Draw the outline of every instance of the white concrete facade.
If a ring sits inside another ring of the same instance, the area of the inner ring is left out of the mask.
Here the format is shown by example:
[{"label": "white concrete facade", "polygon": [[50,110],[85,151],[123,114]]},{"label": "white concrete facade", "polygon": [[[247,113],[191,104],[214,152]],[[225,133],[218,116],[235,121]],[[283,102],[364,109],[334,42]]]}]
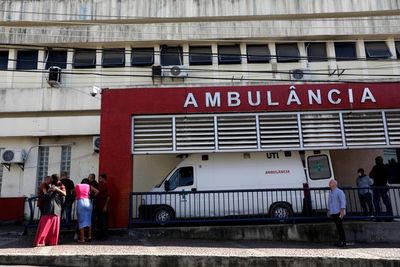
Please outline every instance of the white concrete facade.
[{"label": "white concrete facade", "polygon": [[[38,145],[49,147],[48,174],[60,172],[61,145],[71,145],[71,163],[70,176],[76,183],[89,173],[98,171],[98,154],[92,150],[92,136],[99,135],[101,95],[90,96],[93,85],[102,88],[120,88],[207,85],[236,85],[286,83],[294,82],[289,72],[294,69],[307,69],[314,74],[310,80],[337,81],[355,80],[388,81],[398,81],[400,56],[396,46],[400,40],[400,0],[342,0],[338,1],[314,0],[277,1],[273,0],[193,0],[185,1],[163,0],[97,0],[93,1],[71,0],[50,1],[0,0],[0,51],[8,51],[7,69],[0,69],[0,148],[30,150],[23,172],[17,165],[12,165],[10,172],[3,167],[0,197],[35,195],[38,175]],[[152,66],[140,67],[130,65],[132,48],[154,48],[154,65],[160,65],[160,49],[162,45],[181,46],[183,50],[183,65],[188,66],[189,78],[152,78]],[[148,190],[162,176],[176,163],[176,157],[160,156],[137,156],[135,160],[135,177],[144,177],[134,183],[135,191]],[[257,44],[267,45],[272,56],[276,54],[276,45],[281,43],[295,43],[299,49],[301,61],[288,63],[278,62],[273,56],[268,64],[254,64],[246,62],[246,45]],[[62,81],[60,86],[52,87],[47,83],[46,54],[49,49],[67,50],[66,68],[62,70]],[[218,64],[218,45],[238,44],[243,56],[241,64],[224,65]],[[211,65],[189,66],[189,50],[191,46],[211,46],[213,56]],[[73,67],[75,51],[81,48],[97,49],[96,67],[79,69]],[[125,66],[114,68],[103,68],[101,63],[103,50],[125,48]],[[383,60],[368,60],[365,51],[365,42],[380,41],[385,42],[392,56]],[[358,60],[346,61],[336,61],[334,42],[355,42]],[[37,67],[32,70],[16,70],[18,51],[28,50],[38,50]],[[326,44],[328,60],[320,62],[307,61],[306,46],[307,42],[322,42]],[[350,175],[352,167],[342,173],[341,159],[363,156],[363,151],[340,151],[332,156],[343,180],[346,185],[353,185]],[[368,169],[373,165],[372,158],[383,150],[367,151],[369,163],[363,168]],[[148,159],[161,162],[162,168],[153,172]],[[260,71],[275,71],[266,74]],[[377,73],[383,76],[370,76]]]}]

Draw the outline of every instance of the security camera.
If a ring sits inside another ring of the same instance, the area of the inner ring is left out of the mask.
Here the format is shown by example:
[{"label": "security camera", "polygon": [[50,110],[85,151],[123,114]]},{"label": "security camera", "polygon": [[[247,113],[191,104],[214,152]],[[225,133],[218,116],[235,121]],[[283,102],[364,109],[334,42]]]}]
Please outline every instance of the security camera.
[{"label": "security camera", "polygon": [[93,85],[92,90],[90,94],[93,98],[94,97],[98,94],[101,93],[101,88],[97,87],[98,86],[94,86]]}]

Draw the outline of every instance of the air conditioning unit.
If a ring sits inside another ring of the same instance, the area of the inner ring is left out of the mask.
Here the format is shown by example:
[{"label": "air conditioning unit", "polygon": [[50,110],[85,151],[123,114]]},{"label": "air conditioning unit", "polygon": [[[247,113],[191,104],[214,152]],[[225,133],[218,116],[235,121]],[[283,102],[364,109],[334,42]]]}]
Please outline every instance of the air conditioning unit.
[{"label": "air conditioning unit", "polygon": [[99,152],[100,148],[100,136],[94,136],[93,138],[92,145],[93,149],[95,152]]},{"label": "air conditioning unit", "polygon": [[311,79],[311,75],[309,70],[305,69],[295,69],[290,71],[290,76],[292,80],[309,80]]},{"label": "air conditioning unit", "polygon": [[21,149],[6,149],[2,151],[1,156],[1,163],[4,164],[12,164],[10,163],[23,164],[25,161],[26,154],[25,150]]},{"label": "air conditioning unit", "polygon": [[48,77],[47,82],[52,86],[56,86],[60,85],[61,81],[61,68],[60,68],[56,66],[51,66],[48,70]]},{"label": "air conditioning unit", "polygon": [[188,68],[187,66],[179,65],[177,66],[171,66],[163,67],[162,72],[162,76],[167,77],[187,77],[188,75]]}]

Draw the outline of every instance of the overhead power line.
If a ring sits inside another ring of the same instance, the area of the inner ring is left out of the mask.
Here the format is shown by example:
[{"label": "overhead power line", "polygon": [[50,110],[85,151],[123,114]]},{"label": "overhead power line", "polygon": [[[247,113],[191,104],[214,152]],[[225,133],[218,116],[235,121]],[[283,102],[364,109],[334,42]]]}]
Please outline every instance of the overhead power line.
[{"label": "overhead power line", "polygon": [[[195,79],[216,80],[239,81],[288,81],[293,82],[293,79],[271,78],[248,78],[243,75],[237,74],[239,75],[233,75],[229,77],[200,76],[188,76],[184,79]],[[158,78],[150,74],[110,74],[95,72],[79,72],[63,71],[62,74],[79,75],[88,75],[104,77],[139,77]],[[368,76],[361,74],[360,75],[354,74],[349,74],[346,76],[360,76],[360,79],[314,79],[302,80],[300,81],[315,82],[337,82],[341,83],[350,82],[364,83],[366,82],[377,81],[377,79],[369,79],[364,77],[374,77],[374,75]],[[386,82],[400,81],[400,75],[380,75],[376,74],[375,76],[380,77],[390,77],[385,79],[380,79],[379,82]],[[49,72],[46,70],[5,70],[15,72],[36,73],[43,73],[47,74]],[[264,71],[265,74],[290,74],[289,71],[280,72]],[[330,74],[325,74],[323,76],[327,76]],[[262,74],[262,71],[257,73]],[[397,78],[399,79],[393,79],[392,77]],[[211,73],[214,70],[210,70]]]}]

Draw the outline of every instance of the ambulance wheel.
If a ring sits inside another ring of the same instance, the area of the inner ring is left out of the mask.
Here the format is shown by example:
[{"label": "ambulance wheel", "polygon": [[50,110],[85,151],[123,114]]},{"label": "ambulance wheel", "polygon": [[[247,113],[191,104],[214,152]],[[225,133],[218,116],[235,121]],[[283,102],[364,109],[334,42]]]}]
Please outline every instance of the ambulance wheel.
[{"label": "ambulance wheel", "polygon": [[167,207],[160,207],[156,209],[154,213],[154,218],[156,222],[163,223],[167,222],[173,219],[174,218],[174,214],[171,208]]},{"label": "ambulance wheel", "polygon": [[270,211],[269,213],[271,218],[280,219],[286,219],[292,216],[294,214],[290,205],[286,203],[276,203],[271,206]]}]

